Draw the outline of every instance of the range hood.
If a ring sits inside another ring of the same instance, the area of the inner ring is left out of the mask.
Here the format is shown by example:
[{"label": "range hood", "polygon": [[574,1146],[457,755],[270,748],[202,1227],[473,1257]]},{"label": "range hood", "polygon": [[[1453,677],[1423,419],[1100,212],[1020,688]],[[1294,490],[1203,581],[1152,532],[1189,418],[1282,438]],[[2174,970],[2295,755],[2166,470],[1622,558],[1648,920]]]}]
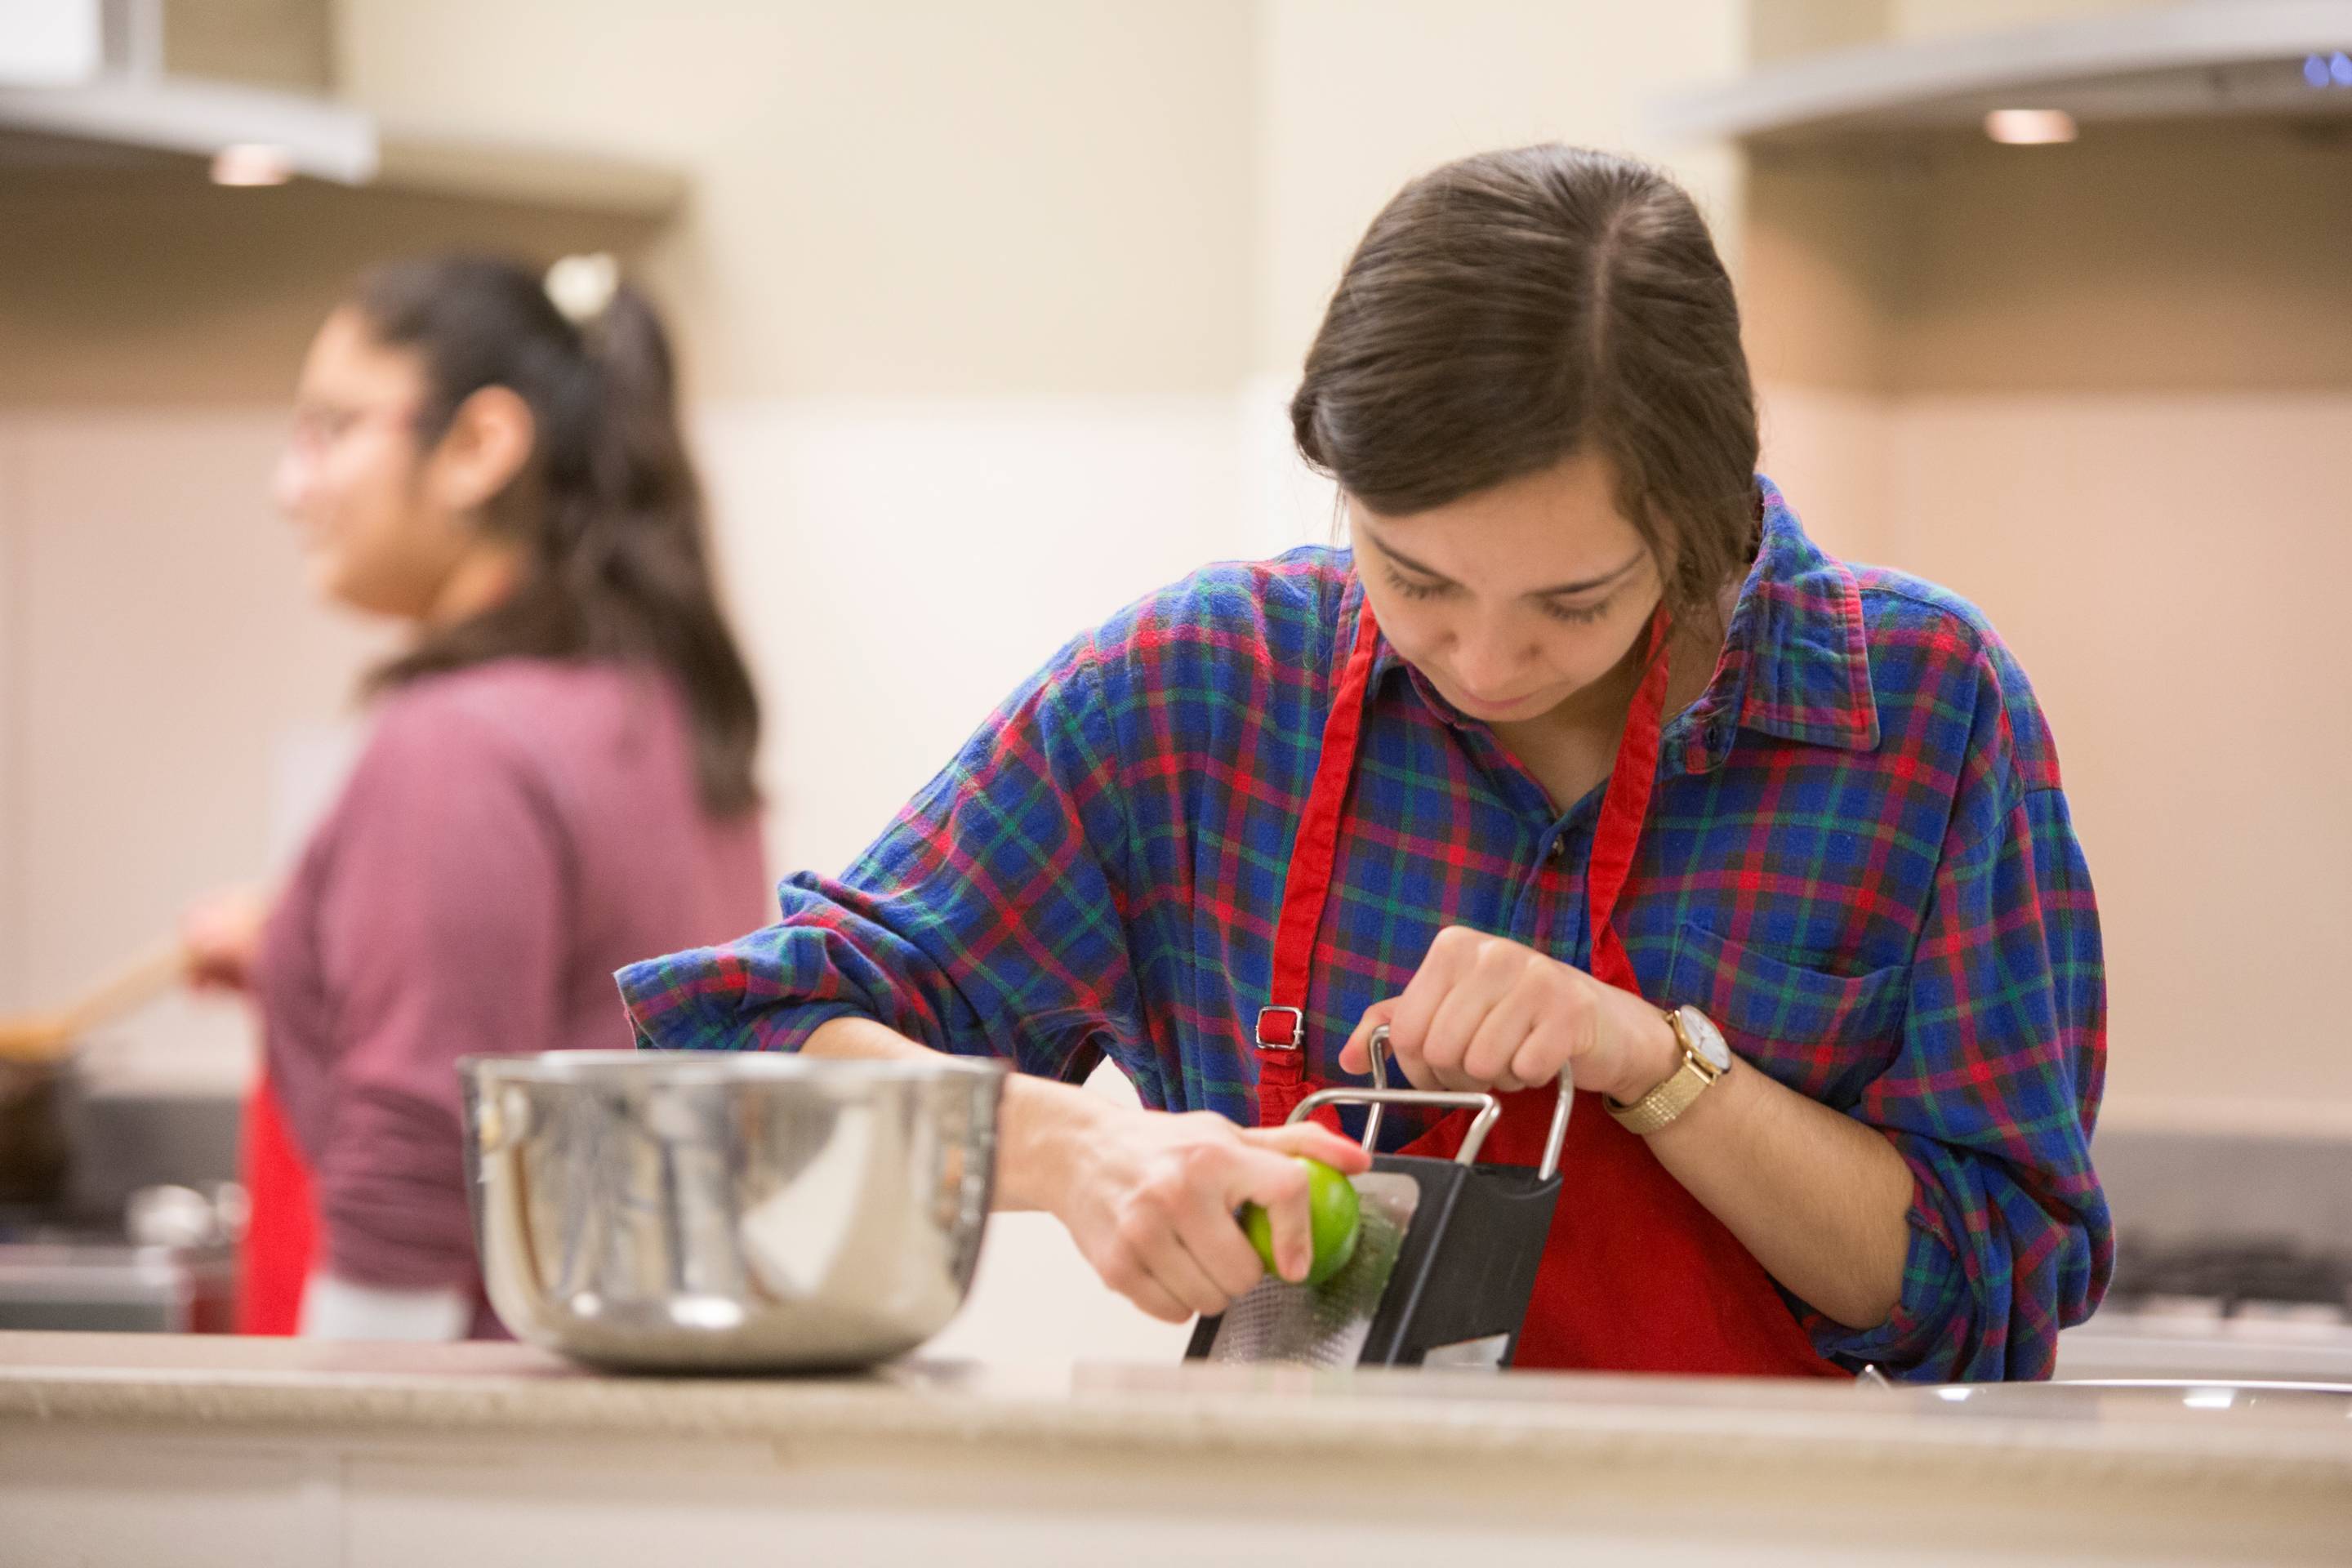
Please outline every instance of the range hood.
[{"label": "range hood", "polygon": [[[24,17],[0,79],[0,165],[74,167],[181,162],[211,170],[222,183],[273,183],[288,177],[530,204],[650,220],[667,216],[684,201],[688,180],[674,168],[595,152],[502,142],[383,122],[366,111],[320,94],[245,81],[197,79],[166,70],[164,0],[18,0],[6,19]],[[295,0],[289,13],[311,8]]]},{"label": "range hood", "polygon": [[2202,3],[2143,8],[2046,26],[1840,49],[1756,71],[1739,79],[1674,97],[1657,105],[1653,119],[1666,135],[1693,140],[1727,138],[1763,143],[1848,142],[1896,133],[1981,125],[1999,110],[2056,110],[2085,127],[2103,121],[2210,117],[2266,117],[2352,123],[2352,0],[2206,0]]}]

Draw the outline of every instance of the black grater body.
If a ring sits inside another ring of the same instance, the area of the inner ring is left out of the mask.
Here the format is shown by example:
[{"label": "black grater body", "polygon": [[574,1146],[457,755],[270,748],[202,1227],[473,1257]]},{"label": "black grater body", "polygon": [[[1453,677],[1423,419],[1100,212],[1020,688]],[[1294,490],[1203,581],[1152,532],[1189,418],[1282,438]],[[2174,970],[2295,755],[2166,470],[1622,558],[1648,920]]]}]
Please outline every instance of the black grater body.
[{"label": "black grater body", "polygon": [[[1417,1366],[1432,1360],[1465,1366],[1508,1366],[1512,1362],[1556,1209],[1561,1181],[1527,1167],[1463,1164],[1452,1160],[1380,1154],[1373,1161],[1373,1172],[1408,1176],[1420,1193],[1357,1364]],[[1222,1319],[1203,1318],[1197,1325],[1187,1357],[1205,1359],[1215,1344]]]},{"label": "black grater body", "polygon": [[1561,1185],[1558,1173],[1543,1179],[1528,1166],[1465,1165],[1450,1160],[1383,1154],[1375,1158],[1374,1170],[1410,1175],[1421,1188],[1421,1200],[1363,1351],[1361,1364],[1421,1365],[1433,1352],[1501,1339],[1494,1352],[1474,1358],[1465,1364],[1511,1365],[1550,1230]]}]

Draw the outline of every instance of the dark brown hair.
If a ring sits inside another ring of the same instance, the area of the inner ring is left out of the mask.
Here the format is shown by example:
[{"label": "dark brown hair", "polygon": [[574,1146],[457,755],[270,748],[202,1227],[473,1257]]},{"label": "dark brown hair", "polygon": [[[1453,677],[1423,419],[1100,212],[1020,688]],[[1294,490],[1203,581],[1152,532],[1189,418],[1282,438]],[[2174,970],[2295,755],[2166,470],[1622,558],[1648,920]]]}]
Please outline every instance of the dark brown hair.
[{"label": "dark brown hair", "polygon": [[1753,553],[1757,537],[1757,416],[1733,291],[1703,220],[1686,194],[1659,172],[1623,157],[1554,144],[1476,154],[1410,182],[1375,218],[1346,268],[1312,347],[1290,413],[1300,454],[1373,512],[1402,516],[1448,503],[1591,450],[1613,467],[1619,508],[1661,563],[1670,608],[1712,620],[1717,594]]},{"label": "dark brown hair", "polygon": [[427,388],[416,431],[425,444],[439,439],[466,399],[488,385],[509,387],[529,405],[535,426],[533,454],[521,473],[488,510],[488,524],[524,542],[528,566],[515,594],[488,610],[435,631],[371,677],[371,690],[508,656],[648,664],[670,677],[686,701],[691,724],[699,795],[713,815],[732,816],[758,804],[752,766],[761,722],[756,689],[714,592],[701,491],[679,427],[672,351],[654,309],[625,283],[595,317],[578,326],[555,307],[537,272],[503,259],[457,257],[394,263],[364,276],[350,300],[381,344],[415,352]]}]

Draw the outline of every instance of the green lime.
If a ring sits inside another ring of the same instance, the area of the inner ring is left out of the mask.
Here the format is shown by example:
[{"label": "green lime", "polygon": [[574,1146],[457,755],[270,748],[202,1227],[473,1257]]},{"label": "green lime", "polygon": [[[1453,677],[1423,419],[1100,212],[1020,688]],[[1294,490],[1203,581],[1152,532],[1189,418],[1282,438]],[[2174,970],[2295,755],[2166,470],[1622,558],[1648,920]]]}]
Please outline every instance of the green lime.
[{"label": "green lime", "polygon": [[[1355,1253],[1360,1233],[1360,1198],[1350,1181],[1335,1168],[1310,1157],[1294,1156],[1307,1171],[1312,1261],[1304,1282],[1311,1287],[1322,1284],[1346,1266]],[[1244,1205],[1240,1215],[1244,1228],[1268,1271],[1277,1275],[1270,1218],[1264,1208],[1254,1203]]]}]

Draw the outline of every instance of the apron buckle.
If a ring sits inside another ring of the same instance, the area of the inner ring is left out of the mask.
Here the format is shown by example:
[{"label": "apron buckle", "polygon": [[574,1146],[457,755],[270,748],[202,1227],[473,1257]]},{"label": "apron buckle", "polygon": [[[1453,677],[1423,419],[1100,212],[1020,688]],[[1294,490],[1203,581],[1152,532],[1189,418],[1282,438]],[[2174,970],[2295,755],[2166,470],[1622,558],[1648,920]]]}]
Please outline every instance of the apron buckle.
[{"label": "apron buckle", "polygon": [[1268,1006],[1261,1009],[1257,1016],[1255,1033],[1255,1043],[1262,1048],[1282,1050],[1300,1050],[1303,1045],[1304,1009],[1289,1006]]}]

